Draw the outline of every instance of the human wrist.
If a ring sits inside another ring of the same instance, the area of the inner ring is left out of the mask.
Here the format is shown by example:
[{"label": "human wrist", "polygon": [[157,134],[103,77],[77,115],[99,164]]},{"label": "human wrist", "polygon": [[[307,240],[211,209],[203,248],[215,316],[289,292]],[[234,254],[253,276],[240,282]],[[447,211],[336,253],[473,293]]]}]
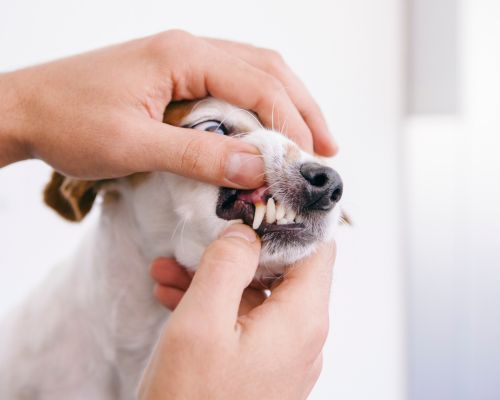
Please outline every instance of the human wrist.
[{"label": "human wrist", "polygon": [[0,167],[19,161],[30,158],[31,157],[29,135],[27,127],[29,126],[27,108],[24,99],[22,86],[19,83],[18,72],[0,73],[0,95],[2,99],[0,103]]}]

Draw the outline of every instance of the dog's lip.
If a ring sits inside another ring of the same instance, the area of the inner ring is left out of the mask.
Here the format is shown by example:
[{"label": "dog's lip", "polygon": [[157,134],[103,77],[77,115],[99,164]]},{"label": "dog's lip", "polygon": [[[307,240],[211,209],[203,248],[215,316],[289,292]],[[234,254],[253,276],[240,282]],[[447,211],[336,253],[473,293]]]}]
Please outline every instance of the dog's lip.
[{"label": "dog's lip", "polygon": [[238,190],[236,196],[237,199],[245,202],[254,204],[260,201],[264,203],[272,196],[269,191],[269,187],[264,185],[256,189],[250,190]]}]

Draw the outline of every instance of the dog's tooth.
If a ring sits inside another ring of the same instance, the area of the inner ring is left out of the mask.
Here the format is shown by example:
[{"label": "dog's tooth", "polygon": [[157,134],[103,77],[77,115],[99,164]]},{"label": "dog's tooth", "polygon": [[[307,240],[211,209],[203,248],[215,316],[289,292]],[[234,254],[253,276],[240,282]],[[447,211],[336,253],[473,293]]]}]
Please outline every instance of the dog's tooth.
[{"label": "dog's tooth", "polygon": [[276,219],[279,220],[284,218],[285,214],[285,209],[282,203],[277,203],[276,212]]},{"label": "dog's tooth", "polygon": [[254,230],[258,229],[262,222],[264,218],[266,211],[266,207],[263,203],[259,202],[260,203],[255,204],[255,212],[254,216],[253,225],[252,226]]},{"label": "dog's tooth", "polygon": [[297,215],[295,219],[295,222],[298,223],[302,223],[304,220],[302,216],[301,215]]},{"label": "dog's tooth", "polygon": [[276,220],[276,208],[275,203],[273,198],[269,198],[267,202],[266,218],[266,222],[270,224],[274,223]]},{"label": "dog's tooth", "polygon": [[283,218],[278,220],[277,221],[277,225],[285,225],[289,223],[289,221],[287,219]]},{"label": "dog's tooth", "polygon": [[294,221],[294,220],[296,216],[296,212],[291,209],[287,209],[286,212],[285,218],[289,221]]}]

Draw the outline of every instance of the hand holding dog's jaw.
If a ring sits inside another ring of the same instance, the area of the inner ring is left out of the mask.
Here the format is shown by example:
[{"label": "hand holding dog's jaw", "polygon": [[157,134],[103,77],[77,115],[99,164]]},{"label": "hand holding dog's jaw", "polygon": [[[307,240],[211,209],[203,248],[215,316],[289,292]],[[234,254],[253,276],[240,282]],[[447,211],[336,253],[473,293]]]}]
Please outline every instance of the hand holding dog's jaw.
[{"label": "hand holding dog's jaw", "polygon": [[[256,269],[260,244],[251,228],[241,225],[235,225],[208,248],[193,281],[165,329],[143,379],[141,390],[141,399],[183,398],[200,399],[208,398],[229,399],[305,399],[318,378],[321,368],[321,352],[328,329],[328,304],[332,266],[335,258],[335,246],[325,244],[312,256],[301,261],[286,274],[283,281],[268,298],[254,290],[244,292]],[[161,397],[158,393],[168,393],[168,397]],[[159,276],[157,270],[153,275]]]}]

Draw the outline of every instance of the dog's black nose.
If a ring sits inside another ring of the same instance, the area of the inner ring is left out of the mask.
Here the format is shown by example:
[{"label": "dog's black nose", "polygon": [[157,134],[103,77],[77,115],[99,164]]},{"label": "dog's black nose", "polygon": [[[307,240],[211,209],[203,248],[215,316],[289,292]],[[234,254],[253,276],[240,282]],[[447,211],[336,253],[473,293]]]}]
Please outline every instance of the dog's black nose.
[{"label": "dog's black nose", "polygon": [[343,191],[343,183],[338,173],[334,170],[319,163],[309,162],[303,164],[300,168],[300,172],[307,183],[304,188],[304,208],[308,210],[321,210],[326,211],[331,210],[340,199]]}]

